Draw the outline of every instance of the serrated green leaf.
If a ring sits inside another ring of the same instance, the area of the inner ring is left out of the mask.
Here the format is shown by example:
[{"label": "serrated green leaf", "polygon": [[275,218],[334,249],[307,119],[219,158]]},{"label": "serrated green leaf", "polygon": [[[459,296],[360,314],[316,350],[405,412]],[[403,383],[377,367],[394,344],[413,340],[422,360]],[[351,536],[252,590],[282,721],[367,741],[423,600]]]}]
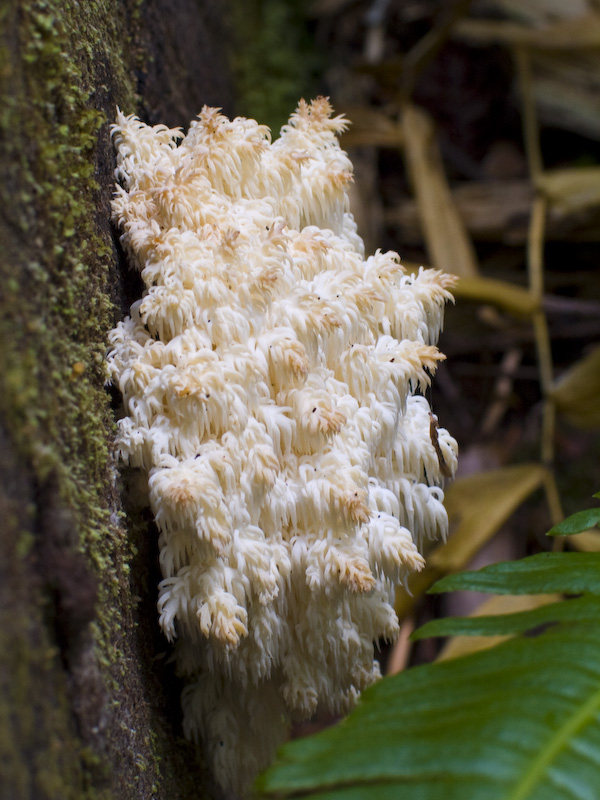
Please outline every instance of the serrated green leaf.
[{"label": "serrated green leaf", "polygon": [[592,594],[576,598],[547,604],[530,610],[514,613],[483,616],[454,617],[432,620],[421,627],[412,634],[411,638],[417,640],[432,637],[461,635],[478,636],[493,636],[523,633],[541,625],[570,620],[600,620],[600,598]]},{"label": "serrated green leaf", "polygon": [[530,556],[514,562],[502,562],[485,567],[477,571],[471,571],[445,577],[436,583],[429,591],[435,593],[448,591],[467,590],[504,594],[542,594],[556,592],[568,594],[580,594],[586,592],[600,595],[600,553],[570,552],[572,553],[548,552]]},{"label": "serrated green leaf", "polygon": [[560,535],[570,535],[577,534],[590,529],[600,524],[600,508],[582,510],[575,513],[553,527],[548,533],[549,536]]},{"label": "serrated green leaf", "polygon": [[278,761],[258,780],[262,795],[330,800],[376,800],[383,798],[407,800],[550,800],[557,798],[596,800],[600,768],[600,626],[595,621],[555,626],[538,637],[512,639],[496,647],[461,658],[416,668],[384,680],[364,693],[355,712],[336,726],[308,739],[292,741],[281,749]]}]

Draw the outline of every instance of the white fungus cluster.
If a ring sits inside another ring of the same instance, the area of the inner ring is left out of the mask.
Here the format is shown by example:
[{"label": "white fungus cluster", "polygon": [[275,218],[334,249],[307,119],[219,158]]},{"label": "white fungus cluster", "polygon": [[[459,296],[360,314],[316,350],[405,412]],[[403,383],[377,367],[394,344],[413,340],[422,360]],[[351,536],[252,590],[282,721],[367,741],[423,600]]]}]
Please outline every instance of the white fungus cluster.
[{"label": "white fungus cluster", "polygon": [[150,127],[120,113],[114,129],[120,184],[112,207],[130,258],[140,271],[147,290],[110,336],[109,374],[123,395],[125,415],[119,422],[118,451],[125,462],[148,470],[150,503],[160,532],[160,625],[169,640],[177,639],[177,662],[188,682],[183,697],[185,732],[203,738],[219,783],[238,793],[270,759],[289,719],[309,718],[317,709],[343,713],[378,675],[373,642],[394,640],[399,626],[393,607],[394,587],[424,563],[418,549],[422,540],[445,534],[447,521],[440,484],[456,467],[456,443],[445,430],[432,428],[428,401],[416,390],[427,385],[441,355],[435,347],[452,278],[431,269],[408,276],[393,251],[366,258],[347,205],[352,166],[335,137],[346,125],[323,97],[309,104],[302,102],[273,144],[268,129],[247,118],[230,119],[206,107],[186,134],[160,126]]}]

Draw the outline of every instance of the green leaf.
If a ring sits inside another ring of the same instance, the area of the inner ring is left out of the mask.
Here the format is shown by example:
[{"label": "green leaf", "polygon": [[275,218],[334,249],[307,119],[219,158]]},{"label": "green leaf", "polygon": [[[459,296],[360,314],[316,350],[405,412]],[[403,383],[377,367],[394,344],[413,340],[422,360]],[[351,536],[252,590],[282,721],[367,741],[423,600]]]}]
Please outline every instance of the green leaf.
[{"label": "green leaf", "polygon": [[543,594],[557,592],[568,594],[580,594],[586,592],[600,595],[600,553],[571,552],[567,553],[549,552],[530,556],[514,562],[503,562],[485,567],[481,570],[465,572],[455,575],[448,576],[437,582],[429,591],[435,593],[448,591],[467,590],[503,594]]},{"label": "green leaf", "polygon": [[313,800],[441,800],[552,800],[566,798],[596,800],[600,770],[600,626],[595,621],[556,626],[537,637],[513,639],[490,649],[462,658],[419,667],[380,682],[364,693],[355,711],[341,723],[313,737],[290,742],[281,749],[278,760],[259,780],[259,790],[268,797],[309,797]]},{"label": "green leaf", "polygon": [[558,535],[571,535],[580,533],[594,527],[600,523],[600,507],[593,509],[589,509],[575,513],[553,527],[547,534],[551,536]]},{"label": "green leaf", "polygon": [[434,620],[424,625],[412,634],[411,638],[415,640],[433,637],[461,635],[480,636],[493,636],[523,633],[541,625],[562,621],[593,620],[600,619],[600,597],[586,595],[574,599],[547,604],[533,609],[517,613],[482,616],[452,617]]},{"label": "green leaf", "polygon": [[[490,595],[472,612],[472,616],[493,616],[497,618],[501,615],[510,614],[515,614],[527,611],[532,611],[543,605],[548,605],[563,599],[563,596],[557,593],[540,595]],[[444,644],[435,660],[445,660],[470,654],[480,650],[487,649],[508,639],[512,634],[494,635],[496,636],[484,635],[466,635],[451,636]]]}]

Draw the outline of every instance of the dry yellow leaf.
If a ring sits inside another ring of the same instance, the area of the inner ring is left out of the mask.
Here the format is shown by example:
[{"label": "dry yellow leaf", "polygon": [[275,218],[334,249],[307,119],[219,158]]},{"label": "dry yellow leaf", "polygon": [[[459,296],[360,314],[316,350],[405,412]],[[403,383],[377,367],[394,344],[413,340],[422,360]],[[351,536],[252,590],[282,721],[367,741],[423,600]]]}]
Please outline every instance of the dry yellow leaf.
[{"label": "dry yellow leaf", "polygon": [[462,277],[452,291],[455,298],[476,301],[493,305],[518,316],[529,316],[539,309],[539,302],[527,289],[499,280],[477,276]]},{"label": "dry yellow leaf", "polygon": [[425,111],[408,104],[403,112],[404,154],[415,194],[425,241],[430,260],[434,267],[461,276],[474,276],[478,274],[476,255],[464,223],[452,198],[435,135],[434,125]]},{"label": "dry yellow leaf", "polygon": [[600,533],[598,530],[591,529],[568,537],[568,544],[577,550],[587,552],[600,552]]},{"label": "dry yellow leaf", "polygon": [[493,536],[523,501],[546,481],[549,473],[542,465],[533,463],[506,467],[457,479],[446,491],[445,504],[448,511],[451,532],[447,542],[434,548],[426,557],[426,567],[419,573],[412,574],[408,581],[408,590],[399,588],[396,594],[395,611],[401,619],[409,613],[418,599],[437,580],[443,576],[466,568],[475,555]]},{"label": "dry yellow leaf", "polygon": [[600,345],[593,349],[583,358],[577,362],[556,382],[551,390],[550,395],[558,411],[566,417],[572,424],[582,428],[600,428]]},{"label": "dry yellow leaf", "polygon": [[538,176],[535,181],[536,186],[548,199],[553,210],[562,214],[567,215],[600,205],[600,167],[579,167],[550,170],[546,171]]},{"label": "dry yellow leaf", "polygon": [[522,502],[546,480],[547,469],[539,464],[532,463],[507,467],[458,479],[451,485],[446,493],[445,503],[450,520],[451,534],[446,544],[437,547],[428,557],[428,566],[446,574],[463,569],[480,549],[498,530]]}]

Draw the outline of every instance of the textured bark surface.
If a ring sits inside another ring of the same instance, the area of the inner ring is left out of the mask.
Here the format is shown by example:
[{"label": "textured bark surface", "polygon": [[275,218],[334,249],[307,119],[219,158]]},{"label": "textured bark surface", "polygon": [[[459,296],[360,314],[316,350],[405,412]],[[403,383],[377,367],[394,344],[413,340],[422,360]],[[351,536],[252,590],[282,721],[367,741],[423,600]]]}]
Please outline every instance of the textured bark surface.
[{"label": "textured bark surface", "polygon": [[115,418],[104,382],[103,363],[107,332],[123,315],[140,287],[124,265],[110,217],[114,162],[109,127],[117,105],[149,122],[185,126],[206,102],[232,111],[224,48],[223,4],[199,0],[5,0],[0,9],[0,645],[0,799],[197,798],[214,796],[199,752],[181,738],[178,685],[156,622],[157,547],[155,533],[134,505],[122,509],[120,477],[110,451]]}]

